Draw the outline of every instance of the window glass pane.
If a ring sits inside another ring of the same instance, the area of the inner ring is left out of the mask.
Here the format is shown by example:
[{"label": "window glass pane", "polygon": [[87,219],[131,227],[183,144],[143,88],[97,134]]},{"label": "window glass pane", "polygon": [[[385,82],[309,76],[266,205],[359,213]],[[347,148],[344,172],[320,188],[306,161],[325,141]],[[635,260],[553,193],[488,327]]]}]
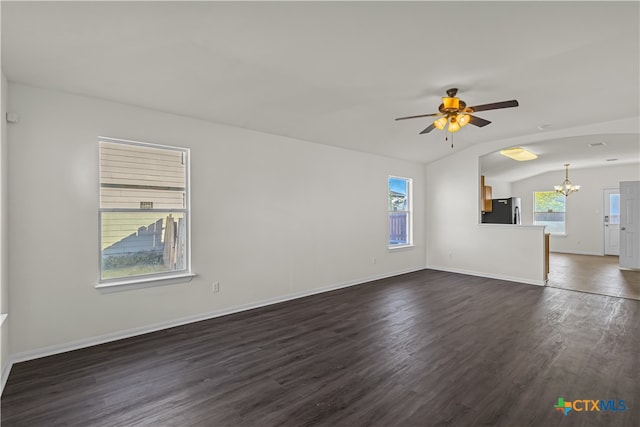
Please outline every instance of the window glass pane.
[{"label": "window glass pane", "polygon": [[407,210],[408,194],[408,181],[405,179],[397,178],[391,177],[393,178],[389,178],[389,211],[403,211]]},{"label": "window glass pane", "polygon": [[184,270],[186,266],[186,221],[183,213],[159,212],[101,212],[101,243],[102,279],[110,279],[149,274]]},{"label": "window glass pane", "polygon": [[554,191],[547,192],[535,192],[535,212],[565,212],[565,196],[561,194]]},{"label": "window glass pane", "polygon": [[186,177],[183,150],[151,147],[104,141],[100,141],[100,208],[151,209],[180,209],[185,207],[185,199]]},{"label": "window glass pane", "polygon": [[565,212],[553,212],[549,213],[545,212],[535,212],[534,215],[534,224],[539,225],[544,225],[547,227],[545,231],[551,233],[565,233]]},{"label": "window glass pane", "polygon": [[389,245],[396,245],[407,244],[409,243],[407,231],[408,219],[408,212],[397,212],[389,212]]},{"label": "window glass pane", "polygon": [[610,207],[609,216],[609,220],[610,224],[620,224],[620,194],[610,194],[610,201],[609,205]]}]

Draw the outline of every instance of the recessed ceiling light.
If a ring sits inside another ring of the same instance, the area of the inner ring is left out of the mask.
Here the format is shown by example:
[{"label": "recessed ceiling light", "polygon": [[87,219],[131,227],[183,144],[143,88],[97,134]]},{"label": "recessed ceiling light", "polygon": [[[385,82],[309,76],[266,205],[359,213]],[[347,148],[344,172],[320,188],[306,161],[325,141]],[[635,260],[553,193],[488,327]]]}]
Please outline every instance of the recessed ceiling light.
[{"label": "recessed ceiling light", "polygon": [[539,156],[521,147],[511,147],[513,148],[504,149],[500,151],[501,155],[505,156],[517,161],[527,161],[536,159]]},{"label": "recessed ceiling light", "polygon": [[598,147],[607,145],[606,142],[597,142],[595,143],[589,143],[588,146],[591,147]]}]

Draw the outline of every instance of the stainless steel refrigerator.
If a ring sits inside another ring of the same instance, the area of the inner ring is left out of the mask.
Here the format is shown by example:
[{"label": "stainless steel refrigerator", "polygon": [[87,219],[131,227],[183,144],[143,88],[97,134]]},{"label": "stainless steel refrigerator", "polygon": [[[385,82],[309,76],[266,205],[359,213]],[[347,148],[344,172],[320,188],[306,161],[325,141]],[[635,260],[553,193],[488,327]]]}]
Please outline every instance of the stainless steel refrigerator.
[{"label": "stainless steel refrigerator", "polygon": [[512,197],[508,198],[492,199],[492,212],[484,212],[482,215],[482,223],[505,224],[521,224],[521,199],[518,197]]}]

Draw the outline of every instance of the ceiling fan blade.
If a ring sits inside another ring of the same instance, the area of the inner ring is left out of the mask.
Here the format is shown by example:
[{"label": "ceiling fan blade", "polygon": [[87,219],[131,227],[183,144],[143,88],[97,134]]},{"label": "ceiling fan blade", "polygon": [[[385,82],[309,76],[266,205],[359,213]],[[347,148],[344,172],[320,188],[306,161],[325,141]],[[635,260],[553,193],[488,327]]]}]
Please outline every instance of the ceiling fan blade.
[{"label": "ceiling fan blade", "polygon": [[441,116],[443,114],[441,113],[431,113],[433,114],[428,114],[411,116],[396,118],[395,121],[402,120],[417,118],[426,117]]},{"label": "ceiling fan blade", "polygon": [[518,100],[511,100],[509,101],[505,101],[493,103],[467,107],[465,111],[473,113],[473,112],[491,110],[498,109],[515,107],[519,106]]},{"label": "ceiling fan blade", "polygon": [[433,123],[430,125],[425,129],[421,132],[419,133],[421,134],[425,134],[435,129],[435,125]]},{"label": "ceiling fan blade", "polygon": [[478,117],[476,116],[470,115],[470,119],[469,123],[476,126],[481,127],[483,127],[491,123],[492,122]]}]

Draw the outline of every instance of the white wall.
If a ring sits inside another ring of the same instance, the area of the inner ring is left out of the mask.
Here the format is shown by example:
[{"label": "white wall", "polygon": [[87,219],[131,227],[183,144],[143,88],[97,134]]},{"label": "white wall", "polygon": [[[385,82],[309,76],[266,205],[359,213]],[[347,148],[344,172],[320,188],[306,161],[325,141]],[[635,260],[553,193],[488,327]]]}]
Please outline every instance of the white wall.
[{"label": "white wall", "polygon": [[431,268],[497,278],[540,285],[544,284],[544,240],[543,227],[527,227],[512,225],[479,224],[480,206],[480,191],[479,156],[491,151],[477,146],[456,153],[426,166],[426,187],[428,196],[427,213],[427,266]]},{"label": "white wall", "polygon": [[518,195],[513,194],[511,183],[497,180],[492,178],[487,178],[484,185],[490,185],[492,188],[492,198],[495,199],[502,198],[506,198]]},{"label": "white wall", "polygon": [[[423,165],[265,134],[129,106],[9,83],[10,109],[20,114],[21,122],[9,128],[9,214],[11,334],[10,347],[18,359],[77,346],[154,327],[348,284],[425,267],[425,194]],[[197,276],[189,283],[104,294],[94,289],[98,276],[98,136],[103,136],[189,147],[192,155],[192,265]],[[390,174],[414,179],[415,248],[390,252],[387,248],[387,178]],[[211,282],[220,280],[220,293],[211,292]]]},{"label": "white wall", "polygon": [[[619,181],[632,181],[640,179],[640,168],[637,164],[614,165],[595,168],[574,169],[570,167],[569,172],[570,179],[574,184],[582,186],[580,191],[567,197],[566,208],[566,236],[550,236],[550,251],[594,255],[604,255],[604,239],[603,216],[604,201],[603,190],[607,188],[619,188]],[[554,185],[560,184],[566,178],[564,170],[539,175],[512,183],[513,192],[522,198],[522,224],[533,224],[533,193],[537,191],[547,191],[552,190]]]},{"label": "white wall", "polygon": [[[1,124],[0,143],[0,314],[8,314],[9,308],[8,243],[8,202],[8,179],[7,124],[5,119],[7,110],[8,88],[8,82],[3,72],[1,75],[1,88],[0,92],[1,106],[1,113],[0,120]],[[9,319],[7,317],[0,327],[0,390],[3,389],[9,372]]]}]

